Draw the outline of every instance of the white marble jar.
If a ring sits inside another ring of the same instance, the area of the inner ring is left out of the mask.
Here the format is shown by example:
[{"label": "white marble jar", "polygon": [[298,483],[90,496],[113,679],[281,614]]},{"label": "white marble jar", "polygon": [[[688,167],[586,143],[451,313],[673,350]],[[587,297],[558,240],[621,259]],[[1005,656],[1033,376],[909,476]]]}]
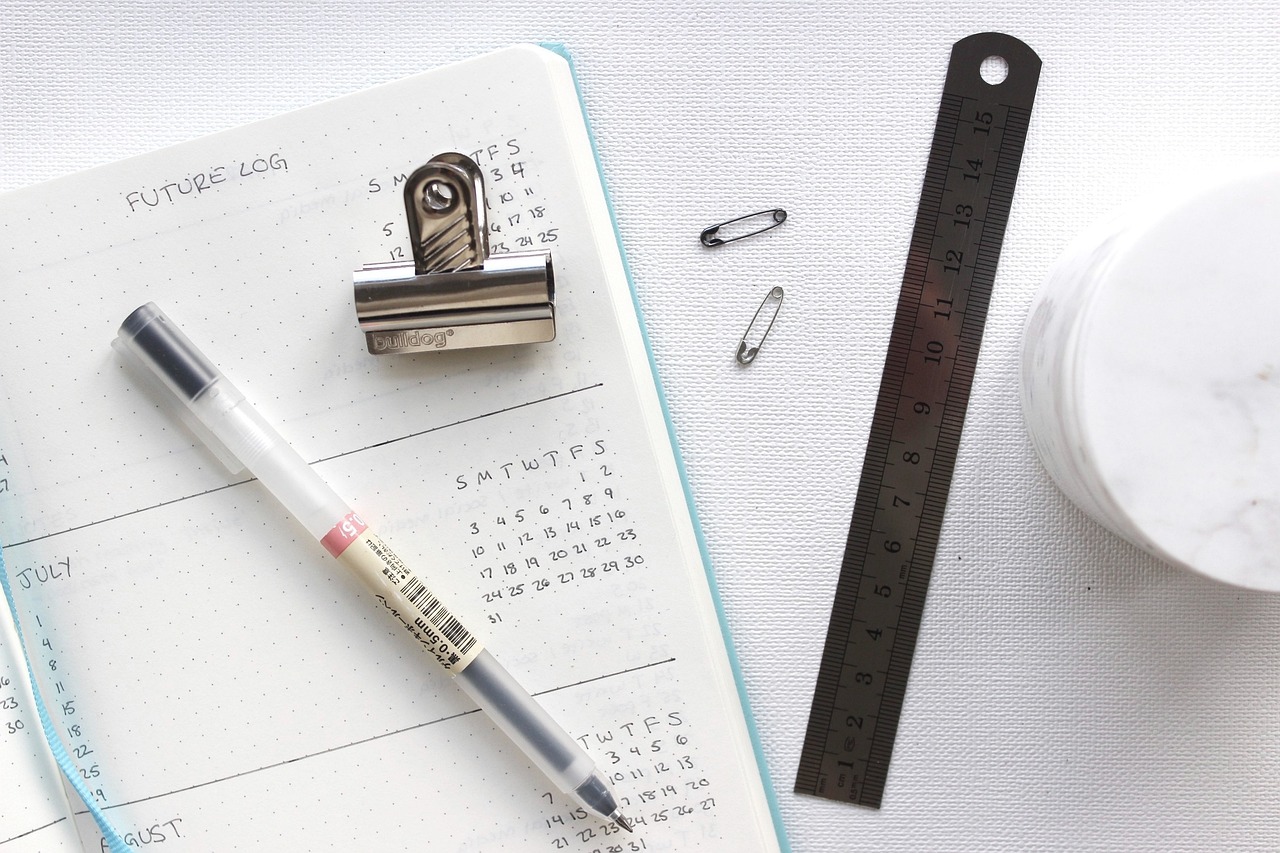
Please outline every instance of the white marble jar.
[{"label": "white marble jar", "polygon": [[1079,238],[1051,270],[1031,310],[1024,334],[1021,377],[1024,418],[1041,462],[1067,496],[1108,529],[1166,561],[1239,586],[1280,591],[1280,164],[1236,175],[1192,192],[1173,193],[1123,212]]}]

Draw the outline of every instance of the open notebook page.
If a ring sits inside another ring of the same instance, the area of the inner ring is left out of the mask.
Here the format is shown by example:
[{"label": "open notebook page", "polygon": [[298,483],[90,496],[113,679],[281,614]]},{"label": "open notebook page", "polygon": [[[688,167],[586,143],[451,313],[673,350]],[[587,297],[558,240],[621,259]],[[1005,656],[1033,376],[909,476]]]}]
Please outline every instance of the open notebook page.
[{"label": "open notebook page", "polygon": [[[164,839],[164,850],[395,850],[427,844],[436,850],[774,850],[779,846],[571,76],[562,57],[522,46],[213,137],[0,197],[0,232],[7,247],[0,270],[0,445],[10,486],[0,497],[0,537],[44,695],[56,695],[70,750],[83,747],[80,771],[121,832]],[[576,811],[256,482],[231,477],[125,370],[109,345],[122,318],[150,299],[167,311],[318,470],[487,639],[490,648],[611,775],[638,832],[630,837]],[[389,357],[369,356],[354,321],[351,269],[406,254],[402,177],[435,154],[452,149],[473,156],[486,173],[493,252],[552,249],[557,273],[558,337],[552,344]],[[81,809],[79,827],[96,851],[97,832]]]}]

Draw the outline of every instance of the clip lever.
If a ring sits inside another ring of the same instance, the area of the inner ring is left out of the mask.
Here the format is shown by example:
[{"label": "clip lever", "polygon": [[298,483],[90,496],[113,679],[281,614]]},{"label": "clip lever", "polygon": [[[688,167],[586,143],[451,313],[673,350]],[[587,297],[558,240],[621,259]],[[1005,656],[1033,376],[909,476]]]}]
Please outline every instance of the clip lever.
[{"label": "clip lever", "polygon": [[471,159],[459,153],[445,153],[431,159],[408,178],[404,194],[414,261],[369,264],[354,273],[356,313],[370,353],[377,355],[553,341],[555,334],[554,276],[550,252],[489,254],[483,174]]}]

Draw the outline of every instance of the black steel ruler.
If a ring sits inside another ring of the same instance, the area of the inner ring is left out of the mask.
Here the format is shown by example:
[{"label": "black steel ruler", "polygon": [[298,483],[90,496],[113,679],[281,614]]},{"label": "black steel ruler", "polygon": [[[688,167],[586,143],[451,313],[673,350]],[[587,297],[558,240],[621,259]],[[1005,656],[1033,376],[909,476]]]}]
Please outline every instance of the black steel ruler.
[{"label": "black steel ruler", "polygon": [[794,791],[874,807],[880,806],[931,575],[995,275],[1041,67],[1040,58],[1023,42],[998,32],[969,36],[953,45],[836,592]]}]

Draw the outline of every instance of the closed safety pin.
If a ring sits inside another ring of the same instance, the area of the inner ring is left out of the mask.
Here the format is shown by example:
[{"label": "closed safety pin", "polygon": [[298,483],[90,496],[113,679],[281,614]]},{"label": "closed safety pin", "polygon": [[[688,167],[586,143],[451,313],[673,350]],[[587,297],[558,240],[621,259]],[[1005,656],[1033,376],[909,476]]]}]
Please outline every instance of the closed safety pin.
[{"label": "closed safety pin", "polygon": [[[765,210],[750,214],[715,225],[708,227],[701,232],[700,239],[704,246],[712,247],[721,245],[762,233],[779,225],[787,219],[787,213],[783,208]],[[758,217],[767,217],[771,220],[767,225],[725,238],[718,236],[720,229],[733,224],[757,218]]]},{"label": "closed safety pin", "polygon": [[[738,347],[736,358],[740,364],[747,365],[753,362],[760,348],[772,327],[782,303],[784,292],[782,286],[774,286],[766,295],[749,324]],[[768,317],[768,322],[763,331],[759,335],[759,339],[754,345],[748,346],[748,339],[753,336],[753,330],[756,326],[762,312],[771,301],[773,302],[772,310]]]}]

